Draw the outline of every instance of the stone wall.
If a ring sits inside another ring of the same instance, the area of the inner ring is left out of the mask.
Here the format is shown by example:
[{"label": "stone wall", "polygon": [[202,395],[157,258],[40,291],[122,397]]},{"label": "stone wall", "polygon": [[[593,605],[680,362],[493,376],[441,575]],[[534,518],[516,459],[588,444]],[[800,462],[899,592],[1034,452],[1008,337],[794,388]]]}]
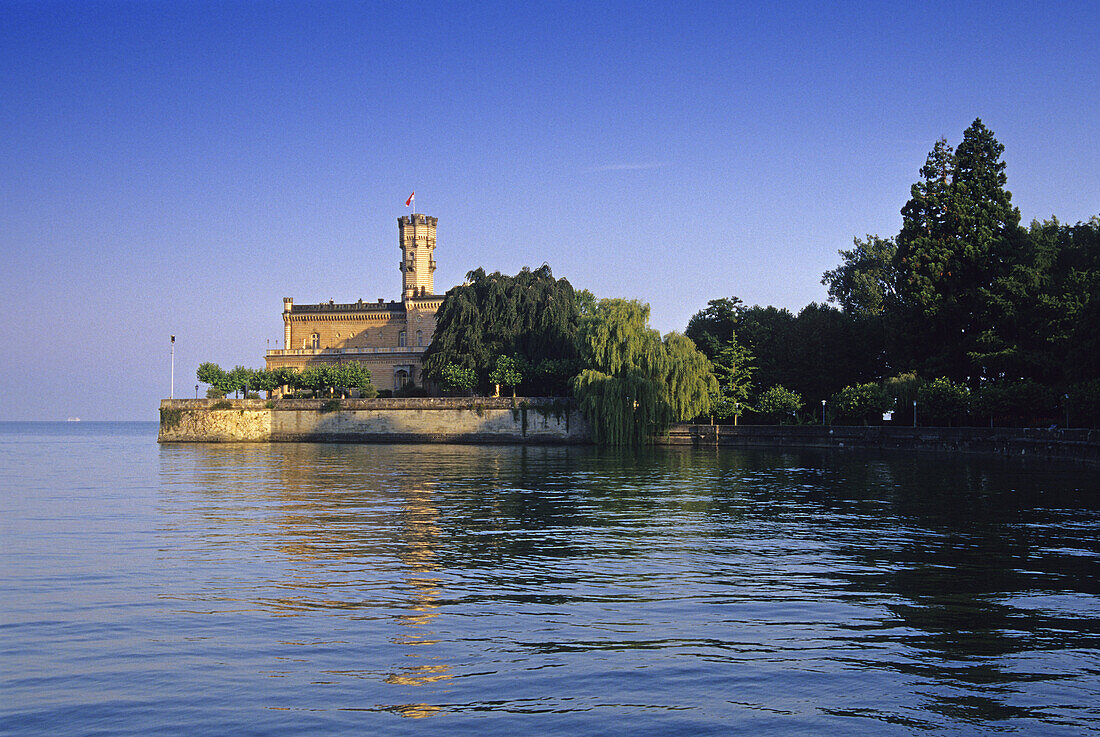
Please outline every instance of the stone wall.
[{"label": "stone wall", "polygon": [[700,447],[789,448],[867,449],[918,452],[972,453],[1086,462],[1100,465],[1100,431],[1084,429],[992,428],[938,428],[815,426],[738,426],[716,425],[675,425],[659,443]]},{"label": "stone wall", "polygon": [[324,400],[212,400],[202,399],[162,400],[159,442],[413,442],[590,443],[589,429],[575,406],[566,400],[493,398],[395,398],[391,399]]}]

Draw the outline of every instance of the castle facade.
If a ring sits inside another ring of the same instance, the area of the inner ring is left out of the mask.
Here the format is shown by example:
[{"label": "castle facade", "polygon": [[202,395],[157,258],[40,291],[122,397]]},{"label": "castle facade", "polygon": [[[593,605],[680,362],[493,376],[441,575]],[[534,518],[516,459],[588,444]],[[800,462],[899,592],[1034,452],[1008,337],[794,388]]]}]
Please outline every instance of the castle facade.
[{"label": "castle facade", "polygon": [[398,217],[399,246],[401,253],[402,295],[400,301],[389,301],[342,303],[295,304],[292,297],[283,299],[284,348],[266,351],[266,368],[290,367],[300,370],[320,364],[359,363],[371,372],[372,382],[376,388],[398,390],[410,383],[419,383],[422,356],[429,344],[435,327],[435,316],[444,296],[434,294],[434,282],[437,218],[421,214]]}]

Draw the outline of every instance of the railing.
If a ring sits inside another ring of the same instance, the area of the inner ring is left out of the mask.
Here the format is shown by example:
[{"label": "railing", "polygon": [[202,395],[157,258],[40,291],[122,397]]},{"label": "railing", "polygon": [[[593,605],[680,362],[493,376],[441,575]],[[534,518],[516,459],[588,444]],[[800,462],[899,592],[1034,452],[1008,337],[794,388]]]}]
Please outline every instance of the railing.
[{"label": "railing", "polygon": [[266,356],[311,356],[334,355],[351,355],[370,354],[393,353],[411,354],[422,353],[427,346],[404,346],[402,347],[370,347],[348,348],[330,348],[316,349],[312,348],[294,349],[267,349]]},{"label": "railing", "polygon": [[292,305],[291,314],[335,312],[367,312],[384,311],[396,309],[401,305],[397,302],[369,302],[362,301],[354,303],[329,303]]}]

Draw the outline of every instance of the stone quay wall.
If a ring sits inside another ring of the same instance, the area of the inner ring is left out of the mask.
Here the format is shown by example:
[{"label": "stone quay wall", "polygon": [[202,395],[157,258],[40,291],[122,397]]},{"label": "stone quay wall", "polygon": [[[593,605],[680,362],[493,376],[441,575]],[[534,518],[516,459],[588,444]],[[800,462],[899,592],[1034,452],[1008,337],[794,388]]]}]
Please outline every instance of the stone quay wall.
[{"label": "stone quay wall", "polygon": [[781,450],[785,448],[864,449],[896,451],[980,454],[1079,462],[1100,465],[1100,430],[1079,429],[997,428],[943,428],[870,426],[866,427],[836,426],[741,426],[715,425],[674,425],[666,437],[658,439],[658,443],[677,446],[755,448]]},{"label": "stone quay wall", "polygon": [[417,442],[575,444],[592,442],[589,429],[573,401],[548,398],[389,398],[329,400],[321,399],[231,400],[191,399],[161,400],[158,443],[204,442]]}]

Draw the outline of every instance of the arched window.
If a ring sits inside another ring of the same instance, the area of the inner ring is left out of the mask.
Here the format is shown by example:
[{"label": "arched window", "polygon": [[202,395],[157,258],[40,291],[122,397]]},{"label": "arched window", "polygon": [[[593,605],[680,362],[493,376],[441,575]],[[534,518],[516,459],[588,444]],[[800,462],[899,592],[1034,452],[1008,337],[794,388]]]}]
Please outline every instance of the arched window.
[{"label": "arched window", "polygon": [[421,330],[416,330],[416,344],[419,348],[423,346],[423,335]]},{"label": "arched window", "polygon": [[319,333],[315,332],[311,335],[310,344],[312,349],[320,349],[320,337]]},{"label": "arched window", "polygon": [[403,330],[398,333],[398,347],[405,347],[407,342],[406,331]]},{"label": "arched window", "polygon": [[408,384],[409,378],[408,372],[404,370],[398,370],[395,374],[395,389],[399,389],[404,388]]}]

